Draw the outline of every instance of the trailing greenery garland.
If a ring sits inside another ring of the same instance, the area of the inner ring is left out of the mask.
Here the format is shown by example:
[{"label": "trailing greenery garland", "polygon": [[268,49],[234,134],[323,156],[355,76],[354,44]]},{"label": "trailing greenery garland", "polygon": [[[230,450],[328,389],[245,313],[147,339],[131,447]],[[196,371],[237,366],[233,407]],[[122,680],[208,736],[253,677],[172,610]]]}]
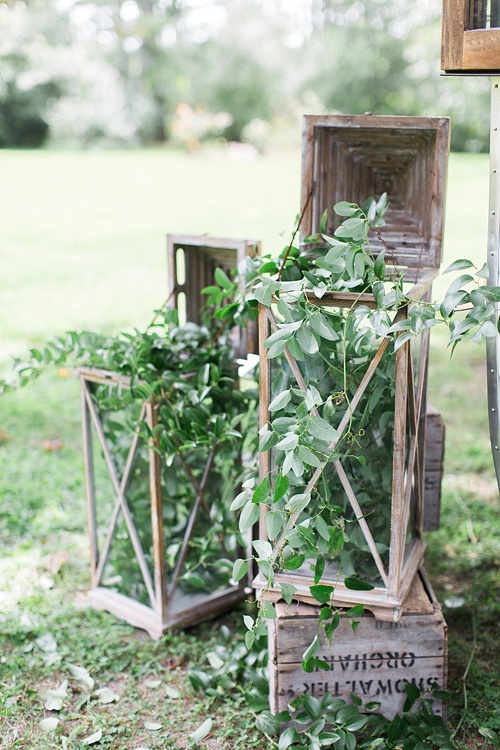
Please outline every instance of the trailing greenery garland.
[{"label": "trailing greenery garland", "polygon": [[[392,264],[390,254],[384,251],[374,258],[369,247],[370,232],[375,231],[380,239],[388,204],[385,193],[377,202],[372,197],[362,207],[342,201],[333,208],[344,220],[332,238],[323,233],[307,239],[302,248],[291,245],[278,257],[256,259],[248,276],[254,286],[246,302],[259,302],[274,313],[277,324],[264,345],[271,364],[270,421],[261,429],[259,451],[271,451],[271,471],[257,486],[254,478],[247,479],[231,508],[240,511],[240,530],[245,533],[259,518],[261,505],[266,507],[267,539],[254,541],[254,559],[268,587],[276,587],[285,601],[290,603],[297,589],[290,583],[276,580],[276,574],[309,567],[310,593],[322,608],[320,620],[330,640],[339,620],[338,611],[331,605],[334,586],[320,583],[326,571],[330,580],[341,577],[346,588],[369,590],[378,582],[379,573],[332,464],[340,459],[373,534],[381,560],[387,563],[390,527],[394,405],[394,354],[404,343],[436,325],[448,326],[451,351],[464,338],[477,342],[499,333],[493,321],[496,301],[500,299],[500,288],[485,285],[487,267],[457,276],[440,302],[414,301],[407,295],[408,283],[402,270]],[[383,338],[390,341],[370,385],[355,410],[350,408],[353,395]],[[266,599],[264,590],[256,620],[246,616],[248,646],[265,630],[262,618],[276,618],[275,606]],[[350,307],[319,305],[328,292],[354,293],[355,301]],[[327,667],[314,656],[320,643],[318,637],[304,655],[305,670]],[[237,580],[247,574],[251,560],[237,559],[232,576]],[[474,265],[468,260],[458,260],[443,272],[470,270]],[[347,613],[355,619],[364,609],[357,605]],[[340,435],[338,428],[347,419],[349,427]],[[363,305],[367,293],[374,304]],[[224,308],[218,313],[222,318],[230,309]]]}]

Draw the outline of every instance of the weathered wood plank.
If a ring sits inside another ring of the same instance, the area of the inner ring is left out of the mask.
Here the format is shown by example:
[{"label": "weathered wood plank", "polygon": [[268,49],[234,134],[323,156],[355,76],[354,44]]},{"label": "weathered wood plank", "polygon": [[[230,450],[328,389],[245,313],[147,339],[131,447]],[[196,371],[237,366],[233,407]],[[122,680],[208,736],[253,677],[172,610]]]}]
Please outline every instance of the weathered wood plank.
[{"label": "weathered wood plank", "polygon": [[[406,696],[403,686],[408,682],[413,682],[425,691],[436,683],[442,690],[446,687],[447,667],[447,651],[446,624],[432,591],[428,594],[421,579],[416,577],[403,616],[398,623],[382,622],[367,614],[358,619],[359,625],[354,633],[347,617],[343,614],[330,646],[324,635],[320,635],[321,644],[317,656],[329,664],[329,670],[307,673],[302,670],[302,654],[317,633],[318,608],[305,605],[287,605],[282,602],[277,605],[277,618],[269,623],[270,687],[270,706],[273,713],[284,710],[291,699],[303,692],[320,697],[327,691],[350,702],[353,692],[365,702],[380,701],[382,713],[391,718],[402,709]],[[437,713],[443,713],[443,702],[437,701],[434,706]]]}]

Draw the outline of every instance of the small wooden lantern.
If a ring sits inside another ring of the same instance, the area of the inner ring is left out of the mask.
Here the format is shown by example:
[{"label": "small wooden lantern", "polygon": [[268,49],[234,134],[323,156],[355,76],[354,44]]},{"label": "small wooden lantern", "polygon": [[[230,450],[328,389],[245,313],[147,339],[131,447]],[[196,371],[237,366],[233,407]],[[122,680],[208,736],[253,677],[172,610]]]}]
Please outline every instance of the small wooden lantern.
[{"label": "small wooden lantern", "polygon": [[[239,463],[225,464],[215,452],[196,445],[189,454],[176,457],[173,464],[166,463],[157,437],[147,439],[147,433],[155,435],[159,417],[158,404],[133,395],[133,384],[130,378],[105,370],[80,368],[79,372],[81,384],[83,433],[88,517],[91,553],[91,604],[97,609],[104,609],[158,639],[166,629],[177,625],[188,626],[204,620],[209,616],[230,607],[248,593],[248,580],[233,585],[230,579],[234,560],[250,553],[241,547],[235,514],[229,512],[240,470]],[[214,284],[215,269],[221,268],[228,273],[250,253],[258,252],[258,242],[177,236],[169,236],[170,306],[177,307],[180,293],[185,295],[185,321],[200,323],[205,300],[200,293],[204,287]],[[246,354],[246,332],[235,345],[240,354]],[[113,409],[107,407],[108,397],[113,399]]]},{"label": "small wooden lantern", "polygon": [[499,75],[500,71],[500,0],[444,0],[443,7],[441,66],[445,74]]},{"label": "small wooden lantern", "polygon": [[[352,357],[351,390],[338,394],[348,405],[340,421],[330,418],[338,436],[327,445],[332,453],[341,440],[348,438],[375,449],[386,441],[383,424],[368,424],[361,412],[380,397],[386,380],[393,378],[387,410],[387,423],[392,431],[389,450],[392,476],[387,478],[388,464],[380,453],[371,468],[369,455],[365,456],[376,483],[383,489],[375,504],[363,489],[363,484],[350,459],[334,459],[327,476],[319,467],[308,479],[307,486],[294,486],[295,493],[322,493],[332,504],[342,507],[352,539],[344,548],[350,556],[346,574],[333,557],[319,583],[334,587],[333,602],[341,606],[364,605],[381,620],[397,621],[423,558],[425,546],[422,540],[426,417],[426,400],[429,329],[416,338],[407,340],[394,354],[387,338],[373,336],[372,355],[360,366],[355,351],[345,355]],[[303,149],[302,238],[317,233],[322,213],[341,200],[357,203],[386,191],[390,205],[386,226],[370,246],[374,256],[383,248],[411,287],[406,293],[411,300],[430,300],[431,288],[440,263],[449,129],[447,119],[327,116],[305,118]],[[322,364],[312,354],[302,363],[286,347],[283,353],[269,361],[264,342],[278,326],[277,310],[260,306],[259,333],[261,363],[260,390],[261,429],[276,418],[268,405],[289,387],[307,391],[312,375]],[[281,582],[295,586],[294,598],[307,603],[316,603],[310,593],[313,574],[307,561],[298,569],[277,573],[272,589],[260,572],[253,584],[267,598],[279,599]],[[308,299],[320,309],[325,306],[343,315],[347,309],[377,307],[371,294],[327,292],[321,299]],[[279,467],[284,454],[274,449],[261,453],[261,480]],[[356,590],[344,584],[344,576],[354,576],[371,581],[374,590]],[[267,507],[262,508],[260,538],[267,539]],[[326,234],[334,233],[337,219],[329,213]],[[394,314],[394,322],[407,316],[404,307]],[[292,522],[304,523],[299,511]]]}]

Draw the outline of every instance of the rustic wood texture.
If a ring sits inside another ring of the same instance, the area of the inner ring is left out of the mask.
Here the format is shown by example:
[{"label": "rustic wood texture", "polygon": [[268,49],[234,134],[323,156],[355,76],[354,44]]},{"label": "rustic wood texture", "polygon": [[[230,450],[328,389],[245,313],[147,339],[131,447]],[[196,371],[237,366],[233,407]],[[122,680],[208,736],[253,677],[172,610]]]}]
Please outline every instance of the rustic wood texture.
[{"label": "rustic wood texture", "polygon": [[425,446],[425,480],[423,531],[432,531],[439,529],[441,498],[441,490],[445,444],[445,425],[442,417],[434,408],[429,406],[427,410],[427,420]]},{"label": "rustic wood texture", "polygon": [[446,74],[472,74],[497,75],[500,71],[500,28],[482,28],[486,22],[484,16],[486,3],[479,3],[479,14],[475,13],[470,0],[443,0],[443,15],[441,45],[441,67]]},{"label": "rustic wood texture", "polygon": [[445,188],[449,142],[449,122],[447,118],[393,117],[371,115],[355,116],[308,116],[304,117],[302,168],[302,205],[304,212],[301,228],[301,238],[318,232],[321,216],[328,209],[327,234],[333,234],[341,219],[334,214],[332,208],[335,203],[345,200],[361,204],[370,196],[378,197],[386,191],[391,206],[379,238],[375,236],[369,240],[372,251],[375,255],[385,247],[388,261],[408,269],[438,268],[442,254],[442,246]]},{"label": "rustic wood texture", "polygon": [[[177,309],[181,318],[185,314],[186,322],[201,323],[205,297],[201,293],[204,288],[214,284],[214,273],[217,268],[224,270],[228,275],[242,264],[248,256],[252,257],[260,253],[260,243],[252,240],[219,238],[204,236],[168,234],[167,239],[169,304],[172,309]],[[248,329],[239,331],[240,338],[236,346],[239,356],[244,357],[248,353],[257,351],[258,343],[257,326],[249,324]]]},{"label": "rustic wood texture", "polygon": [[[100,369],[79,368],[82,402],[82,418],[89,532],[91,545],[91,582],[90,601],[95,608],[106,610],[136,627],[144,629],[154,638],[159,638],[165,630],[177,625],[192,625],[226,609],[244,598],[249,590],[245,580],[222,591],[186,594],[178,590],[178,582],[183,573],[184,558],[201,506],[205,507],[204,490],[209,481],[213,455],[209,456],[204,474],[199,483],[193,475],[193,502],[190,518],[172,577],[167,581],[165,542],[163,523],[164,504],[170,501],[162,492],[161,475],[161,461],[153,443],[149,444],[149,488],[151,515],[153,570],[151,574],[127,498],[128,486],[140,440],[139,427],[130,440],[130,448],[121,475],[117,468],[107,444],[99,413],[92,397],[92,388],[97,385],[118,386],[127,390],[131,385],[130,378]],[[145,605],[113,589],[112,583],[106,584],[105,572],[120,518],[125,521],[119,533],[127,532],[149,600],[149,605]],[[114,495],[112,511],[105,521],[105,528],[100,530],[104,538],[99,542],[98,527],[99,494],[96,490],[97,479],[94,471],[93,442],[103,453]],[[144,420],[152,431],[157,423],[156,405],[145,401],[142,405],[139,421]]]},{"label": "rustic wood texture", "polygon": [[[402,710],[406,696],[404,689],[405,682],[413,682],[425,690],[436,684],[442,689],[446,688],[447,670],[447,648],[446,625],[439,607],[424,575],[415,577],[402,618],[396,623],[379,621],[368,614],[356,619],[360,622],[355,633],[346,614],[341,614],[340,624],[329,646],[324,634],[320,634],[321,644],[317,656],[331,665],[329,671],[304,672],[302,668],[302,655],[317,633],[319,609],[302,604],[287,605],[281,601],[277,606],[277,618],[269,622],[270,708],[273,713],[284,710],[291,699],[304,692],[320,697],[327,691],[351,703],[351,693],[358,695],[363,702],[378,701],[381,705],[380,711],[389,718]],[[443,713],[443,703],[439,700],[434,702],[434,710],[439,714]]]}]

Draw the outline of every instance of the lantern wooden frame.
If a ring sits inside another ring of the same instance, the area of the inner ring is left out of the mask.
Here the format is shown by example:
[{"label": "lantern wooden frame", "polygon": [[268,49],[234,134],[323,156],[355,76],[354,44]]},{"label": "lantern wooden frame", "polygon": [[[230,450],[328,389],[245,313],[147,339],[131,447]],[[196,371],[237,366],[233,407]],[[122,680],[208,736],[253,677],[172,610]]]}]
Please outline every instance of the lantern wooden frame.
[{"label": "lantern wooden frame", "polygon": [[[328,210],[326,233],[332,235],[340,221],[331,208],[338,201],[349,201],[360,204],[370,196],[387,192],[390,207],[383,233],[370,241],[370,250],[375,257],[384,247],[392,264],[412,286],[406,293],[410,300],[429,300],[441,260],[446,176],[449,145],[449,120],[445,118],[354,116],[305,116],[303,131],[301,239],[319,233],[321,217]],[[340,461],[335,461],[334,465],[350,505],[361,527],[382,582],[371,591],[353,591],[338,580],[323,579],[321,583],[334,586],[333,602],[343,607],[361,603],[382,620],[398,621],[404,602],[423,559],[425,547],[422,537],[425,476],[426,402],[429,337],[429,330],[420,335],[420,357],[415,378],[411,339],[407,341],[395,352],[396,386],[394,409],[394,438],[389,565],[385,568],[363,516],[363,512]],[[270,419],[270,368],[264,343],[277,324],[273,310],[261,306],[259,315],[260,379],[260,426],[264,427]],[[309,298],[313,304],[349,308],[362,305],[372,308],[377,306],[371,294],[337,293],[330,292],[321,299]],[[388,339],[383,339],[347,412],[338,429],[339,439],[388,346]],[[276,575],[276,580],[293,584],[296,588],[295,598],[306,603],[316,603],[309,590],[312,579],[287,571]],[[275,584],[271,589],[260,572],[254,581],[254,587],[266,597],[276,600],[280,598],[280,589]],[[306,388],[300,369],[286,348],[285,357],[300,389]],[[269,475],[272,454],[268,451],[260,455],[260,479]],[[260,538],[266,539],[266,508],[261,509]],[[410,546],[405,551],[405,540],[410,523],[413,536]],[[307,486],[312,489],[319,476],[318,469]],[[396,320],[407,315],[404,308],[398,311]]]},{"label": "lantern wooden frame", "polygon": [[478,28],[482,23],[476,24],[473,17],[475,4],[486,8],[485,0],[450,0],[443,0],[442,44],[441,49],[441,66],[445,74],[499,75],[500,71],[500,27]]},{"label": "lantern wooden frame", "polygon": [[[382,620],[397,621],[401,615],[404,602],[423,559],[425,548],[422,538],[425,465],[426,396],[429,336],[429,329],[421,335],[418,374],[414,372],[411,341],[406,341],[395,354],[396,386],[394,405],[394,452],[392,473],[391,528],[388,569],[383,563],[359,502],[340,460],[334,460],[334,467],[365,538],[383,583],[370,591],[354,591],[345,586],[342,579],[323,578],[320,583],[334,586],[333,602],[341,607],[361,603]],[[264,342],[277,325],[273,311],[261,306],[259,316],[259,333],[261,366],[260,375],[260,427],[264,427],[270,420],[270,367]],[[338,439],[328,447],[333,451],[342,436],[389,344],[388,338],[382,340],[345,415],[338,427]],[[321,299],[308,299],[314,305],[347,308],[363,305],[373,308],[377,306],[371,294],[328,293]],[[289,582],[297,588],[293,598],[307,603],[316,604],[308,589],[313,579],[288,571],[274,575],[276,583]],[[437,270],[428,270],[407,294],[411,300],[427,299]],[[280,589],[276,586],[269,589],[267,580],[259,573],[252,585],[273,601],[280,598]],[[301,390],[308,389],[298,366],[289,350],[285,349],[286,360]],[[271,469],[271,451],[260,453],[260,479],[268,476]],[[259,537],[267,541],[266,513],[268,509],[264,505],[261,509]],[[305,495],[314,488],[322,471],[317,468],[304,491]],[[413,537],[410,547],[405,549],[405,540],[411,522]],[[406,308],[398,310],[395,321],[405,317]],[[413,506],[413,519],[410,511]]]},{"label": "lantern wooden frame", "polygon": [[[188,547],[210,478],[213,455],[209,456],[200,482],[190,476],[193,486],[193,497],[189,521],[172,575],[167,576],[163,507],[169,500],[162,491],[161,478],[161,460],[157,445],[151,440],[148,445],[149,463],[149,489],[151,517],[153,572],[149,569],[144,550],[127,499],[127,489],[135,457],[142,438],[138,427],[130,439],[130,448],[122,475],[117,469],[105,437],[101,417],[92,397],[92,386],[101,385],[130,390],[131,379],[105,370],[80,368],[79,372],[81,387],[83,434],[88,522],[90,537],[91,588],[89,596],[93,608],[106,610],[136,627],[144,629],[154,638],[159,638],[166,629],[177,625],[188,626],[204,620],[209,616],[228,608],[248,594],[248,581],[243,580],[222,590],[195,595],[176,596]],[[113,585],[105,582],[105,570],[120,514],[123,518],[149,600],[148,606],[113,589]],[[98,447],[102,450],[113,489],[112,512],[105,522],[105,538],[99,533],[97,480],[94,468],[93,433]],[[157,426],[157,408],[153,403],[146,401],[141,405],[139,421],[144,420],[152,431]]]}]

